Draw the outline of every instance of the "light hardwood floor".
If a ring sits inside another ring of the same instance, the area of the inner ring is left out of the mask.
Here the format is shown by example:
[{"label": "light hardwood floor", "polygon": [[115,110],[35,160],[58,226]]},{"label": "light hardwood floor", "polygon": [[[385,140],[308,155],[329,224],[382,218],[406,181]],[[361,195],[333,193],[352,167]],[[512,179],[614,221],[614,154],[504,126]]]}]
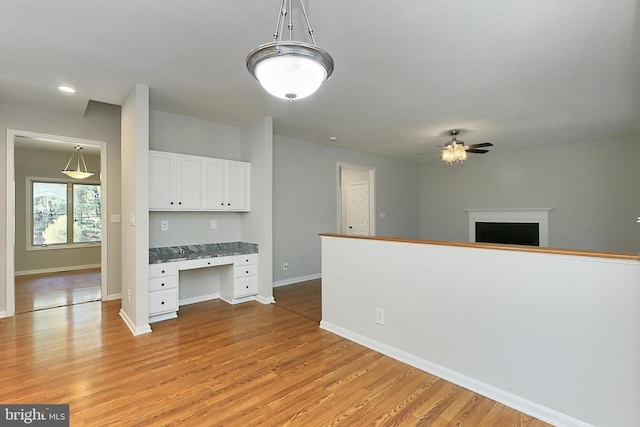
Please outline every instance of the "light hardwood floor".
[{"label": "light hardwood floor", "polygon": [[119,317],[120,301],[94,302],[26,313],[0,320],[0,368],[3,376],[0,388],[0,403],[70,403],[71,426],[434,426],[542,427],[548,425],[481,396],[320,329],[314,315],[297,313],[305,303],[286,300],[286,292],[304,293],[292,286],[275,292],[281,300],[268,306],[253,302],[232,306],[218,300],[181,307],[179,318],[153,324],[153,333],[134,337]]},{"label": "light hardwood floor", "polygon": [[101,300],[101,281],[100,268],[40,274],[15,276],[15,312],[19,313],[93,301]]}]

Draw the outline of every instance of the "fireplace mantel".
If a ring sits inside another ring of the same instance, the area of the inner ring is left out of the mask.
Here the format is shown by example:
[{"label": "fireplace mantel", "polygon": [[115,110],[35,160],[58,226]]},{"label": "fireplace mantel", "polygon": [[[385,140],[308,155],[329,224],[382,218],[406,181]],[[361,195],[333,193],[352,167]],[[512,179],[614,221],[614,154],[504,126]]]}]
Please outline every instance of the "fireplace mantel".
[{"label": "fireplace mantel", "polygon": [[494,209],[463,209],[468,213],[469,223],[468,221],[469,238],[469,242],[476,242],[476,222],[500,222],[523,223],[535,223],[539,224],[539,243],[541,247],[549,247],[548,226],[548,215],[552,208],[514,208],[508,209],[496,208]]}]

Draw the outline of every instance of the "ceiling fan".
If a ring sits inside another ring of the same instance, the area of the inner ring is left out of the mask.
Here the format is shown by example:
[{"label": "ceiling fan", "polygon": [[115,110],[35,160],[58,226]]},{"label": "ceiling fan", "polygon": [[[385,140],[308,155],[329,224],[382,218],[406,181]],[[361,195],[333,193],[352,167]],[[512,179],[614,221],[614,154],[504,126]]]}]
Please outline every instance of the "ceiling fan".
[{"label": "ceiling fan", "polygon": [[[456,162],[462,162],[467,159],[467,153],[486,154],[489,150],[482,147],[490,147],[494,145],[489,142],[475,144],[465,145],[464,141],[460,141],[456,138],[460,131],[454,129],[448,132],[452,136],[452,140],[448,144],[443,147],[442,154],[442,159],[445,163],[452,164]],[[430,154],[428,153],[422,153],[417,155]]]}]

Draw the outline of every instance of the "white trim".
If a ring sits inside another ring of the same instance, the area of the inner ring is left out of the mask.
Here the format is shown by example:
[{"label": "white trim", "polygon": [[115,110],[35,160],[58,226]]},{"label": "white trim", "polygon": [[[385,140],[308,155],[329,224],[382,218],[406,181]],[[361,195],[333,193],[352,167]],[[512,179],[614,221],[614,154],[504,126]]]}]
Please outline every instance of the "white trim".
[{"label": "white trim", "polygon": [[83,270],[87,269],[100,268],[102,264],[92,264],[88,265],[84,265],[68,266],[48,268],[33,270],[14,271],[14,276],[20,276],[38,274],[54,273],[68,271],[72,271]]},{"label": "white trim", "polygon": [[120,300],[122,299],[122,295],[121,293],[117,293],[115,294],[107,295],[103,295],[103,301]]},{"label": "white trim", "polygon": [[20,136],[72,144],[92,145],[100,147],[101,170],[100,174],[101,196],[102,200],[101,205],[102,238],[101,245],[101,290],[102,300],[106,300],[107,295],[108,273],[107,263],[108,259],[108,225],[107,216],[108,209],[107,190],[107,143],[103,141],[91,140],[78,138],[11,129],[7,129],[6,150],[6,180],[7,184],[6,193],[6,241],[5,252],[6,266],[5,270],[6,304],[5,317],[13,316],[15,312],[15,261],[14,257],[15,239],[15,162],[14,154],[15,137]]},{"label": "white trim", "polygon": [[134,322],[130,318],[125,311],[121,308],[119,312],[120,317],[121,317],[126,325],[134,336],[140,335],[152,332],[151,328],[149,324],[140,327],[136,327]]},{"label": "white trim", "polygon": [[469,242],[476,242],[475,225],[476,222],[496,222],[519,223],[535,223],[539,224],[539,246],[544,247],[549,247],[549,223],[548,216],[552,208],[520,208],[502,209],[499,208],[495,209],[464,209],[468,214],[468,228]]},{"label": "white trim", "polygon": [[273,296],[264,298],[266,297],[264,297],[259,295],[256,295],[255,298],[256,301],[266,305],[266,304],[270,304],[275,303],[275,298],[274,300]]},{"label": "white trim", "polygon": [[319,273],[315,274],[286,279],[273,282],[272,287],[280,287],[307,281],[319,279],[323,276]]},{"label": "white trim", "polygon": [[594,427],[586,423],[503,390],[444,367],[364,336],[326,321],[320,321],[320,328],[357,343],[387,356],[470,390],[524,413],[528,414],[543,421],[558,427]]}]

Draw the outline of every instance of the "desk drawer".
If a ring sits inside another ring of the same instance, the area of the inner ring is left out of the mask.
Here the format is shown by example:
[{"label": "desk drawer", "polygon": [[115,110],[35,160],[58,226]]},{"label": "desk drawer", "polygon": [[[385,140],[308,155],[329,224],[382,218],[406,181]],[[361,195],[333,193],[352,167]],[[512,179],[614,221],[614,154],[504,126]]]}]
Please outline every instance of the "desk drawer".
[{"label": "desk drawer", "polygon": [[235,257],[234,265],[239,266],[258,264],[258,255],[259,254],[256,253],[252,254],[248,254],[236,256]]},{"label": "desk drawer", "polygon": [[149,315],[152,315],[169,311],[177,311],[178,307],[178,293],[176,288],[152,292],[149,293]]},{"label": "desk drawer", "polygon": [[177,276],[168,276],[166,277],[162,277],[154,278],[149,280],[149,291],[151,292],[166,289],[177,288]]},{"label": "desk drawer", "polygon": [[163,263],[159,264],[149,264],[149,278],[162,277],[169,276],[173,276],[177,275],[177,263]]},{"label": "desk drawer", "polygon": [[237,278],[241,277],[256,276],[258,271],[258,269],[257,265],[245,265],[243,266],[236,266],[235,268],[235,272],[234,276]]},{"label": "desk drawer", "polygon": [[258,293],[258,279],[256,275],[252,277],[248,277],[236,279],[234,285],[234,297],[238,298],[243,296],[254,295]]}]

